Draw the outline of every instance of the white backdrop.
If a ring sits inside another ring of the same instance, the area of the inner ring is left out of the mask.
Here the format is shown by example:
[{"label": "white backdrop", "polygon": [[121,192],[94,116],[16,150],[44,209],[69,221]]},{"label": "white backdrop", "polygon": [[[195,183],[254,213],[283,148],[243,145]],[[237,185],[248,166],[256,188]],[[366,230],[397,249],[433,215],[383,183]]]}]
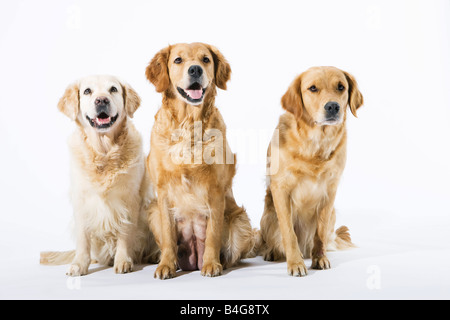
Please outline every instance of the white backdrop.
[{"label": "white backdrop", "polygon": [[[29,258],[36,260],[40,250],[64,250],[74,248],[74,243],[69,233],[72,213],[68,198],[69,176],[69,160],[66,142],[75,125],[57,111],[56,105],[66,86],[79,77],[94,74],[114,74],[128,81],[141,95],[143,102],[135,117],[134,123],[142,134],[148,151],[153,118],[161,103],[161,97],[144,77],[146,66],[155,53],[167,45],[182,42],[205,42],[217,46],[230,62],[233,72],[227,91],[219,91],[217,101],[228,127],[231,147],[238,155],[238,172],[233,186],[237,201],[246,207],[255,227],[259,226],[265,192],[265,152],[281,112],[280,99],[295,76],[312,66],[332,65],[352,73],[358,81],[366,102],[358,117],[349,119],[348,163],[337,197],[338,222],[349,225],[356,243],[389,241],[376,237],[387,234],[397,240],[427,242],[431,248],[448,248],[450,182],[450,4],[449,0],[317,1],[174,1],[62,1],[0,0],[0,200],[0,261]],[[369,233],[381,225],[384,231]]]}]

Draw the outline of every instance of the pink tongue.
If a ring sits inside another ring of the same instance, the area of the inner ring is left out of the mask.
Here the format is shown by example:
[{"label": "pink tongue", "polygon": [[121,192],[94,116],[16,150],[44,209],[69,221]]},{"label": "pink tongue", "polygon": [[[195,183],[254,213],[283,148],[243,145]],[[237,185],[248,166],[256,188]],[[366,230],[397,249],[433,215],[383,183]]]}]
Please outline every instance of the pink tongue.
[{"label": "pink tongue", "polygon": [[200,99],[203,95],[203,90],[186,90],[188,95],[193,99],[196,100]]},{"label": "pink tongue", "polygon": [[97,124],[101,125],[110,123],[111,122],[111,118],[109,117],[104,119],[96,118],[96,120]]}]

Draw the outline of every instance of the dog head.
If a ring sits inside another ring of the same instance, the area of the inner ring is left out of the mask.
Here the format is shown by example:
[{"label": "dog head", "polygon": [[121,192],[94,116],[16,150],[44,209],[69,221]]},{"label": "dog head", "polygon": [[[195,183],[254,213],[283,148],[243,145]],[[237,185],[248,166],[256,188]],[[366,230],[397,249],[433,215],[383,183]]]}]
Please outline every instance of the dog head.
[{"label": "dog head", "polygon": [[213,90],[213,86],[217,86],[221,89],[226,90],[226,83],[230,79],[231,71],[230,66],[218,49],[210,45],[199,43],[193,43],[191,44],[179,44],[170,46],[160,51],[152,60],[146,70],[146,75],[149,81],[154,84],[158,92],[164,92],[169,91],[185,102],[190,105],[197,106],[201,105],[209,90]]},{"label": "dog head", "polygon": [[282,99],[282,105],[284,109],[294,114],[299,120],[304,119],[311,124],[320,126],[331,125],[339,125],[343,123],[346,117],[346,110],[348,104],[353,115],[357,116],[356,111],[363,105],[364,100],[354,77],[348,73],[333,67],[316,67],[310,69],[299,76],[292,84]]},{"label": "dog head", "polygon": [[99,133],[106,133],[122,122],[128,117],[132,117],[140,105],[141,100],[136,92],[129,86],[123,83],[116,78],[111,76],[93,76],[84,78],[69,86],[58,104],[58,109],[72,120],[76,121],[84,127],[92,129]]}]

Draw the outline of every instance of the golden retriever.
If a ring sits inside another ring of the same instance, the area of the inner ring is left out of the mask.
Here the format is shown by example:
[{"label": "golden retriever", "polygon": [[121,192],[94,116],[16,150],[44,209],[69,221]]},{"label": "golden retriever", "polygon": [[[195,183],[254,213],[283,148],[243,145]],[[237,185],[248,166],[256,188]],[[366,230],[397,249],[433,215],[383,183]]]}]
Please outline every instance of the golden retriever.
[{"label": "golden retriever", "polygon": [[41,254],[41,263],[51,265],[72,263],[67,273],[70,277],[87,275],[91,259],[105,265],[113,265],[116,273],[127,273],[133,271],[133,263],[148,262],[156,262],[159,257],[159,250],[148,226],[146,208],[152,199],[152,190],[145,168],[145,156],[142,149],[142,138],[130,120],[140,105],[141,100],[136,92],[128,85],[111,76],[92,76],[80,80],[69,86],[58,104],[58,109],[76,123],[77,127],[69,142],[71,157],[71,200],[73,204],[76,235],[76,251],[62,253],[54,252],[45,252]]},{"label": "golden retriever", "polygon": [[213,277],[221,275],[224,268],[231,267],[241,259],[253,255],[255,251],[256,231],[253,231],[248,217],[244,209],[236,204],[232,191],[232,181],[236,171],[235,156],[229,150],[226,138],[226,128],[220,112],[215,106],[216,87],[225,90],[231,74],[230,66],[218,49],[210,45],[200,43],[171,45],[157,53],[146,70],[147,79],[155,85],[157,91],[163,94],[162,106],[156,115],[151,137],[151,148],[147,165],[157,196],[157,200],[150,211],[149,220],[151,228],[161,249],[161,259],[154,278],[165,279],[173,278],[176,274],[177,266],[184,270],[200,270],[203,276]]},{"label": "golden retriever", "polygon": [[270,261],[286,258],[289,276],[305,276],[307,271],[303,258],[312,258],[312,269],[330,269],[330,263],[326,255],[327,250],[342,249],[353,247],[347,226],[334,231],[336,218],[334,205],[338,184],[345,166],[347,134],[346,127],[347,105],[355,117],[357,109],[363,105],[363,97],[353,76],[334,67],[315,67],[305,72],[295,79],[282,99],[282,106],[287,112],[281,116],[277,130],[268,153],[268,185],[263,216],[261,222],[261,232],[263,243],[260,248],[264,258]]}]

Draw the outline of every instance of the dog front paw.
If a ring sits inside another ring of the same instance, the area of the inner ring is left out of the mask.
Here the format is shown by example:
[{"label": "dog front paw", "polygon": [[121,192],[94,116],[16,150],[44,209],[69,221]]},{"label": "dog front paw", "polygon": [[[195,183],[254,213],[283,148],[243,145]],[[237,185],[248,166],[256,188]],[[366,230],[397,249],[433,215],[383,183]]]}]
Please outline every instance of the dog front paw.
[{"label": "dog front paw", "polygon": [[84,276],[88,274],[88,269],[89,265],[83,265],[79,263],[73,263],[69,268],[67,272],[66,273],[67,276],[73,277],[77,277]]},{"label": "dog front paw", "polygon": [[169,265],[160,263],[157,268],[154,275],[154,278],[162,280],[165,280],[174,278],[176,274],[176,265],[172,265],[172,264]]},{"label": "dog front paw", "polygon": [[307,275],[307,269],[305,263],[302,261],[298,261],[300,262],[293,262],[295,263],[288,262],[288,275],[295,277],[303,277]]},{"label": "dog front paw", "polygon": [[114,270],[116,274],[124,274],[132,272],[134,267],[132,261],[128,259],[124,260],[115,262],[114,266]]},{"label": "dog front paw", "polygon": [[319,257],[313,257],[312,262],[312,264],[311,268],[317,270],[323,270],[330,269],[331,267],[331,265],[329,261],[326,256],[323,256]]},{"label": "dog front paw", "polygon": [[223,266],[220,263],[214,262],[210,263],[205,263],[201,271],[201,275],[205,277],[216,277],[222,275],[223,270]]}]

